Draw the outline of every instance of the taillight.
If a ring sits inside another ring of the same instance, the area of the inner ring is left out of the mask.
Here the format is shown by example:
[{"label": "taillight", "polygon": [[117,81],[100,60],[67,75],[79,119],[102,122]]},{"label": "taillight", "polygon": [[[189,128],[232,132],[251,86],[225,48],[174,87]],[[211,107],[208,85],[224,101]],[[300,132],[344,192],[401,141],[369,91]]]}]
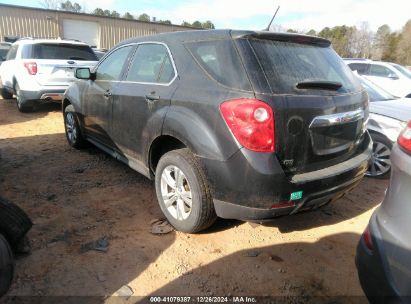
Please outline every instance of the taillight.
[{"label": "taillight", "polygon": [[398,141],[399,146],[403,148],[406,152],[411,153],[411,121],[408,123],[406,127],[400,134],[397,141]]},{"label": "taillight", "polygon": [[24,66],[27,70],[30,75],[36,75],[37,73],[37,66],[36,62],[26,62],[25,61]]},{"label": "taillight", "polygon": [[369,227],[368,225],[367,227],[363,233],[362,237],[364,241],[365,246],[371,251],[373,250],[373,243]]},{"label": "taillight", "polygon": [[275,140],[274,117],[272,109],[269,105],[259,100],[253,99],[234,99],[223,102],[220,106],[221,112],[228,126],[241,145],[250,150],[258,152],[275,152]]}]

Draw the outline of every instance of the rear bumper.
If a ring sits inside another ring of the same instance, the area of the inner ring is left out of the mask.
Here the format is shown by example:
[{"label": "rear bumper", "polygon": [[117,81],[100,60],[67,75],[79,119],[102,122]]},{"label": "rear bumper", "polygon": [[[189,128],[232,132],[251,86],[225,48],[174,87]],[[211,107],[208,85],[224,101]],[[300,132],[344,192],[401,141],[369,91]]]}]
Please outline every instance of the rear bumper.
[{"label": "rear bumper", "polygon": [[348,192],[358,184],[363,176],[359,176],[351,181],[323,191],[312,193],[295,203],[291,201],[283,204],[277,204],[275,208],[267,209],[262,209],[238,205],[217,200],[214,200],[214,204],[216,212],[219,217],[255,221],[261,221],[268,220],[280,216],[292,214],[299,212],[318,208],[324,205],[340,198],[346,193]]},{"label": "rear bumper", "polygon": [[[212,191],[217,215],[223,218],[230,218],[246,220],[265,220],[278,216],[290,214],[318,207],[339,198],[358,184],[367,170],[372,148],[371,140],[367,132],[362,145],[362,152],[342,163],[320,170],[290,177],[285,175],[276,157],[271,154],[257,153],[246,150],[240,151],[227,161],[223,162],[202,159]],[[291,197],[298,193],[302,193],[301,197]]]},{"label": "rear bumper", "polygon": [[[383,247],[380,241],[381,237],[376,224],[376,213],[375,211],[369,223],[369,227],[374,247],[372,252],[365,245],[363,237],[361,237],[357,247],[356,257],[355,261],[361,286],[366,295],[372,303],[409,303],[405,301],[406,297],[401,297],[394,287],[393,281],[392,281],[388,272],[388,267],[385,261],[382,257],[385,255]],[[408,301],[411,300],[411,297],[408,297]]]},{"label": "rear bumper", "polygon": [[28,102],[35,101],[35,100],[48,101],[54,101],[58,102],[62,100],[65,91],[67,87],[51,87],[49,88],[42,88],[37,91],[21,90],[20,91],[24,99]]}]

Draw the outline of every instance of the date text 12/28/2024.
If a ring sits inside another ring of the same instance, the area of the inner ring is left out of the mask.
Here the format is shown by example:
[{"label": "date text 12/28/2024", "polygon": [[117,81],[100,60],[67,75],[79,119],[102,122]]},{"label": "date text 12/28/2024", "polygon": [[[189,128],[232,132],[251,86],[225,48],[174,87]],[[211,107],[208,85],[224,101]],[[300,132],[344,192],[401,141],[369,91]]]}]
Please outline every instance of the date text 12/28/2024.
[{"label": "date text 12/28/2024", "polygon": [[239,296],[229,296],[231,297],[224,296],[220,297],[212,296],[205,296],[185,297],[171,296],[169,297],[165,296],[159,297],[161,296],[154,296],[150,298],[150,303],[257,303],[257,299],[255,297]]}]

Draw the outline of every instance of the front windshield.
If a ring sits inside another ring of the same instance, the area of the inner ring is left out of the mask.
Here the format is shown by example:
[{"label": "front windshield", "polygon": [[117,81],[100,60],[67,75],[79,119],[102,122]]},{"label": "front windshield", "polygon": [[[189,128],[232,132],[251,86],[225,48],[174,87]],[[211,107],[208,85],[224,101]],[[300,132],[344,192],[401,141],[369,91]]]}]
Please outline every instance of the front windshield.
[{"label": "front windshield", "polygon": [[396,64],[392,64],[394,68],[398,70],[400,72],[405,76],[411,79],[411,71],[400,65]]},{"label": "front windshield", "polygon": [[396,97],[390,94],[381,88],[375,85],[371,82],[367,80],[362,77],[359,77],[361,84],[366,90],[369,96],[370,102],[383,101],[396,99]]}]

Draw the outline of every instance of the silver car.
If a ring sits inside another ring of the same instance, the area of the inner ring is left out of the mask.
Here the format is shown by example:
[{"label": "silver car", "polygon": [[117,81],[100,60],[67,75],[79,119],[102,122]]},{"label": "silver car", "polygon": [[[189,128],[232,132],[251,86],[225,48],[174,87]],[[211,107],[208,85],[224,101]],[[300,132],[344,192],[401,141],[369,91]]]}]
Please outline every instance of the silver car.
[{"label": "silver car", "polygon": [[360,281],[364,291],[371,302],[386,303],[410,303],[411,297],[411,199],[411,120],[398,138],[398,144],[394,145],[391,155],[392,170],[390,183],[384,200],[380,207],[374,212],[357,248],[356,262]]},{"label": "silver car", "polygon": [[392,148],[400,133],[404,128],[409,120],[411,120],[411,99],[407,98],[397,98],[377,86],[363,77],[359,77],[361,83],[368,93],[370,101],[369,109],[370,113],[367,127],[373,140],[373,153],[371,159],[369,168],[366,174],[367,176],[379,178],[388,178],[390,173],[391,165],[390,157]]}]

